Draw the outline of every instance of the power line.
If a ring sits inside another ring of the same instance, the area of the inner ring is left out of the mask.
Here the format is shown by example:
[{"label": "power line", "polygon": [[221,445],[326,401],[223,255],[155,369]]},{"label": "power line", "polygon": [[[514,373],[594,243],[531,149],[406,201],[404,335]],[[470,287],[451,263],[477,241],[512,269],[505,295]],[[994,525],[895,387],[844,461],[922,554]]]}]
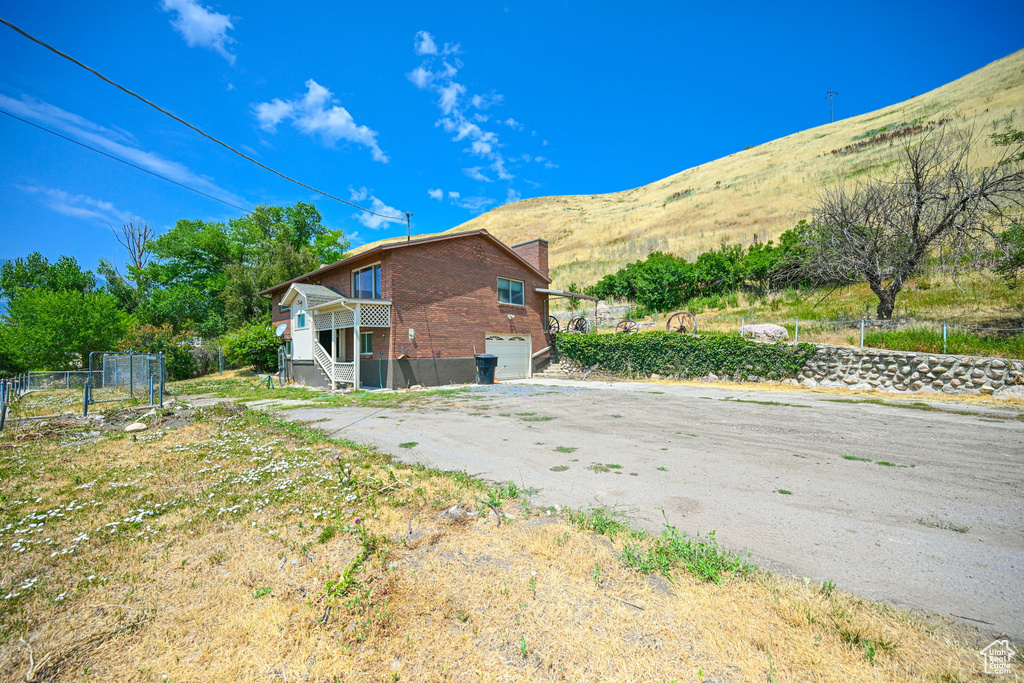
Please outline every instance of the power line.
[{"label": "power line", "polygon": [[247,213],[251,213],[251,211],[209,194],[159,174],[120,158],[63,135],[45,127],[24,119],[0,108],[0,113],[39,129],[62,139],[90,150],[131,167],[208,198]]},{"label": "power line", "polygon": [[401,221],[407,220],[404,216],[400,217],[378,213],[318,189],[288,176],[272,168],[241,152],[224,142],[212,136],[142,96],[110,79],[76,59],[26,32],[3,18],[0,18],[0,22],[32,41],[79,66],[102,80],[175,120],[235,154],[288,181],[369,214],[390,220]]}]

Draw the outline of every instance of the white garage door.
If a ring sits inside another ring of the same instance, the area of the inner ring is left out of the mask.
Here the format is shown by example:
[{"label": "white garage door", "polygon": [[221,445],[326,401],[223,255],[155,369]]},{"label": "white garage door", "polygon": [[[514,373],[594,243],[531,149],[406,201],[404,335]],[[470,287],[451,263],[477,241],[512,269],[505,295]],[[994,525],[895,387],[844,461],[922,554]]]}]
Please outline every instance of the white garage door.
[{"label": "white garage door", "polygon": [[527,378],[531,376],[531,337],[527,335],[511,335],[490,334],[486,335],[486,353],[498,356],[496,378],[500,380]]}]

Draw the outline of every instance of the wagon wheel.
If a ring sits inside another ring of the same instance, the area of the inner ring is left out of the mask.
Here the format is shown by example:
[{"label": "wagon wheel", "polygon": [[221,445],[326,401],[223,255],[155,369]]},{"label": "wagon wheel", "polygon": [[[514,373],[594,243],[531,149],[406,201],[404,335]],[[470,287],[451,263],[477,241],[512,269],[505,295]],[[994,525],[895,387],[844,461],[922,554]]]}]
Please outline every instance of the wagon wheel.
[{"label": "wagon wheel", "polygon": [[558,333],[560,330],[560,325],[558,319],[553,316],[549,316],[547,319],[547,328],[548,332],[553,333]]},{"label": "wagon wheel", "polygon": [[666,330],[670,332],[693,333],[697,333],[697,320],[695,316],[687,311],[679,311],[670,316],[666,324]]},{"label": "wagon wheel", "polygon": [[584,317],[577,317],[570,320],[566,327],[566,331],[574,333],[583,334],[587,333],[591,327],[588,319]]},{"label": "wagon wheel", "polygon": [[616,333],[622,333],[631,334],[639,331],[639,325],[636,321],[630,320],[622,320],[616,327]]}]

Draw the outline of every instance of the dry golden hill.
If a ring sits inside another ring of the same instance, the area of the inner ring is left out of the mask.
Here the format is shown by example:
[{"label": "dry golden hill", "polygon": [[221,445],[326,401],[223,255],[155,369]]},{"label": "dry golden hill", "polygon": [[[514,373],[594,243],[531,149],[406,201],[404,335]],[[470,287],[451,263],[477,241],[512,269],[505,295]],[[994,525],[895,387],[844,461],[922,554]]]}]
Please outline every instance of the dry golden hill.
[{"label": "dry golden hill", "polygon": [[[692,258],[726,240],[747,245],[755,239],[769,239],[792,227],[803,215],[824,180],[880,170],[909,134],[919,134],[938,125],[972,129],[981,136],[1002,129],[1024,111],[1024,49],[937,89],[889,107],[800,132],[706,163],[644,186],[611,194],[558,196],[533,198],[498,207],[451,230],[450,232],[484,228],[508,244],[540,236],[550,240],[550,264],[555,285],[590,284],[608,273],[657,249]],[[995,149],[986,144],[979,160],[984,163],[996,155]]]}]

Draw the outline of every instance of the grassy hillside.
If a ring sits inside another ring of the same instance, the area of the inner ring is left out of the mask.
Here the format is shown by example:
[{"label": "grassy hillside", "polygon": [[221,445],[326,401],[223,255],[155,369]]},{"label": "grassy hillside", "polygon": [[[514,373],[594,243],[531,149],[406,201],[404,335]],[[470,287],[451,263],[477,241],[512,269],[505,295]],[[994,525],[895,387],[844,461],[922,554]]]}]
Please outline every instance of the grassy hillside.
[{"label": "grassy hillside", "polygon": [[612,194],[545,197],[528,199],[494,209],[452,230],[486,229],[507,243],[540,236],[549,240],[552,272],[556,285],[591,284],[604,275],[657,249],[691,258],[724,240],[745,244],[774,237],[799,221],[823,180],[883,169],[903,138],[899,132],[912,126],[933,127],[946,118],[949,125],[971,128],[986,135],[1002,128],[1024,112],[1024,49],[928,93],[876,111],[790,135],[681,172],[645,186]]}]

